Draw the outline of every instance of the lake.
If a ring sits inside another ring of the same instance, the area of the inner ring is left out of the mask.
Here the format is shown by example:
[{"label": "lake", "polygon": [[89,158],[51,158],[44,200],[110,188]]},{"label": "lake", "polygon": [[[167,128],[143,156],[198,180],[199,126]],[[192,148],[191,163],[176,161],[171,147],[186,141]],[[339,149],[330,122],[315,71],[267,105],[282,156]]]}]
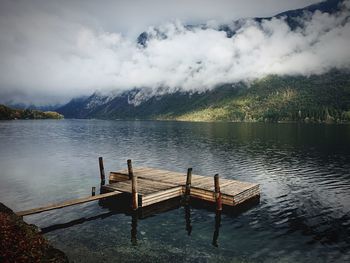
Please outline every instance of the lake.
[{"label": "lake", "polygon": [[[192,232],[189,236],[186,229],[185,209],[181,207],[137,221],[137,244],[131,241],[132,218],[122,213],[112,213],[102,216],[110,211],[94,202],[25,217],[25,221],[36,225],[43,229],[54,226],[45,235],[53,245],[65,252],[72,262],[104,262],[127,261],[160,262],[164,261],[179,262],[214,262],[218,261],[243,262],[350,262],[350,125],[242,123],[201,123],[177,122],[80,120],[0,121],[0,201],[16,211],[65,200],[90,195],[92,186],[99,186],[98,156],[104,157],[106,171],[125,169],[127,158],[133,159],[133,166],[148,166],[186,173],[187,167],[193,167],[193,173],[211,176],[218,172],[221,177],[257,183],[262,187],[260,203],[237,215],[222,214],[217,247],[212,245],[215,228],[215,215],[212,211],[192,206],[190,213]],[[63,224],[73,222],[68,226]]]}]

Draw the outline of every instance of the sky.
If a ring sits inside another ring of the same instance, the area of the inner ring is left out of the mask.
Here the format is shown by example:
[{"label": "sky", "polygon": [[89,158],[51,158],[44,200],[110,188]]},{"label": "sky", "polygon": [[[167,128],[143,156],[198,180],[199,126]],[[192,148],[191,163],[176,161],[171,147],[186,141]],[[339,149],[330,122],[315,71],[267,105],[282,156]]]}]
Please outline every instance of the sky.
[{"label": "sky", "polygon": [[[234,21],[241,18],[268,17],[287,10],[303,7],[319,1],[305,0],[230,0],[200,0],[100,1],[68,1],[0,0],[0,103],[23,103],[41,105],[64,103],[74,97],[89,95],[96,91],[107,93],[117,90],[125,90],[137,87],[155,88],[164,87],[170,92],[174,90],[206,90],[221,84],[252,80],[270,74],[321,74],[333,68],[350,68],[350,24],[349,20],[350,0],[345,0],[341,12],[331,15],[317,12],[312,15],[306,14],[301,20],[304,29],[291,30],[283,18],[263,21],[260,26],[250,18],[244,21],[234,37],[228,39],[225,33],[216,29],[223,23],[230,25],[234,29]],[[140,33],[146,31],[151,37],[146,47],[140,46],[136,40]],[[189,30],[186,25],[206,24],[206,28],[198,26]]]}]

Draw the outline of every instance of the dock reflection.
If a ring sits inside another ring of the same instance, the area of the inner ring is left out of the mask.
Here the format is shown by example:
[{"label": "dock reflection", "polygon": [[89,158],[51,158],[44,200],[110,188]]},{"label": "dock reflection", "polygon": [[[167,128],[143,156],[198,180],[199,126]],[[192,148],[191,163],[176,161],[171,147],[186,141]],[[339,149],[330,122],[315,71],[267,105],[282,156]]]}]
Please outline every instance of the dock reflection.
[{"label": "dock reflection", "polygon": [[57,224],[42,228],[40,232],[43,234],[62,229],[64,229],[77,225],[82,224],[86,222],[92,221],[98,219],[104,219],[113,215],[116,214],[115,212],[111,211],[112,212],[103,213],[95,216],[89,217],[84,217],[65,223]]},{"label": "dock reflection", "polygon": [[190,236],[192,231],[191,214],[191,210],[190,205],[186,205],[184,206],[185,214],[186,229],[188,236]]},{"label": "dock reflection", "polygon": [[216,211],[215,221],[215,225],[212,243],[213,246],[218,247],[218,242],[219,232],[221,225],[221,211]]},{"label": "dock reflection", "polygon": [[[104,219],[117,214],[124,214],[131,217],[130,241],[133,246],[138,246],[138,233],[137,229],[138,225],[138,220],[142,220],[160,213],[181,207],[180,200],[176,198],[154,205],[140,208],[136,211],[131,210],[130,205],[125,202],[124,198],[129,198],[127,197],[119,196],[100,200],[98,203],[102,208],[108,209],[109,211],[95,216],[87,217],[83,217],[66,223],[58,224],[42,228],[41,231],[44,234],[54,231],[67,228],[97,219]],[[205,204],[192,199],[190,203],[183,205],[185,221],[185,229],[188,236],[191,236],[193,229],[193,223],[191,217],[194,212],[193,208],[198,209],[204,209],[210,212],[215,212],[215,220],[213,236],[211,244],[216,247],[220,247],[218,242],[221,223],[222,213],[225,213],[226,216],[234,218],[243,212],[259,203],[259,199],[255,199],[250,204],[242,207],[233,208],[227,208],[222,211],[216,211],[215,206],[211,203]]]},{"label": "dock reflection", "polygon": [[134,246],[138,245],[137,244],[137,229],[138,219],[138,215],[137,211],[133,211],[131,218],[131,244]]}]

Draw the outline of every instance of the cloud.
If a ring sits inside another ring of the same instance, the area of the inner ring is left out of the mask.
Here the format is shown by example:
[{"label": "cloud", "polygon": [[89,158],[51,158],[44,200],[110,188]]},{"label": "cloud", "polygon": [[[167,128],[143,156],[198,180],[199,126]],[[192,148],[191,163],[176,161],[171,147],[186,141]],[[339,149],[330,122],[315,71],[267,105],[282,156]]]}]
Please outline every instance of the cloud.
[{"label": "cloud", "polygon": [[[291,30],[284,18],[275,18],[258,23],[251,19],[243,20],[237,32],[232,38],[228,38],[225,32],[216,30],[220,21],[209,20],[206,27],[187,28],[179,19],[172,22],[163,22],[154,27],[150,26],[147,30],[149,37],[146,47],[139,45],[134,36],[119,32],[105,30],[113,27],[110,16],[99,22],[93,20],[99,17],[91,5],[84,14],[76,13],[75,2],[68,8],[49,12],[46,5],[40,7],[22,4],[19,12],[9,3],[6,12],[0,11],[0,96],[0,100],[9,100],[41,104],[62,102],[76,96],[87,95],[96,90],[103,92],[118,89],[122,90],[137,87],[157,88],[162,86],[170,90],[201,90],[210,89],[222,83],[229,83],[244,80],[250,80],[270,74],[320,74],[334,68],[350,68],[349,46],[350,41],[349,0],[347,0],[339,13],[331,14],[316,12],[312,14],[305,14],[301,21],[303,27]],[[203,17],[216,17],[207,14],[209,9],[205,9]],[[94,11],[92,20],[87,14]]]}]

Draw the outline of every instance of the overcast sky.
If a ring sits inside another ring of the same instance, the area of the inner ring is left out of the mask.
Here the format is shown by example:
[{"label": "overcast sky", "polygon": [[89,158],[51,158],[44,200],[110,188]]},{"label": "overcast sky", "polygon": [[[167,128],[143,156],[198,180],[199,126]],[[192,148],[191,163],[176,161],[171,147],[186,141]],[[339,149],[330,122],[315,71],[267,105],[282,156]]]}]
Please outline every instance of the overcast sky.
[{"label": "overcast sky", "polygon": [[[268,74],[304,74],[321,73],[333,67],[349,67],[348,43],[350,38],[349,23],[345,18],[349,13],[349,0],[344,6],[341,13],[331,16],[327,14],[317,13],[312,17],[305,17],[305,30],[291,31],[282,18],[263,22],[263,27],[259,27],[252,21],[246,23],[234,37],[230,39],[222,32],[216,30],[217,23],[228,23],[239,18],[254,17],[268,17],[283,11],[303,7],[319,1],[305,0],[288,1],[284,0],[196,0],[176,1],[172,0],[86,1],[38,1],[26,0],[20,1],[0,0],[0,102],[20,102],[42,104],[64,102],[73,97],[90,94],[96,90],[103,92],[118,89],[129,89],[133,87],[169,87],[170,90],[180,88],[187,90],[211,88],[221,83],[250,79]],[[154,27],[160,30],[168,37],[164,40],[156,36],[145,49],[137,45],[136,38],[141,32],[146,31],[151,35],[155,33]],[[197,28],[189,31],[183,25],[199,23],[209,24],[208,30]]]}]

